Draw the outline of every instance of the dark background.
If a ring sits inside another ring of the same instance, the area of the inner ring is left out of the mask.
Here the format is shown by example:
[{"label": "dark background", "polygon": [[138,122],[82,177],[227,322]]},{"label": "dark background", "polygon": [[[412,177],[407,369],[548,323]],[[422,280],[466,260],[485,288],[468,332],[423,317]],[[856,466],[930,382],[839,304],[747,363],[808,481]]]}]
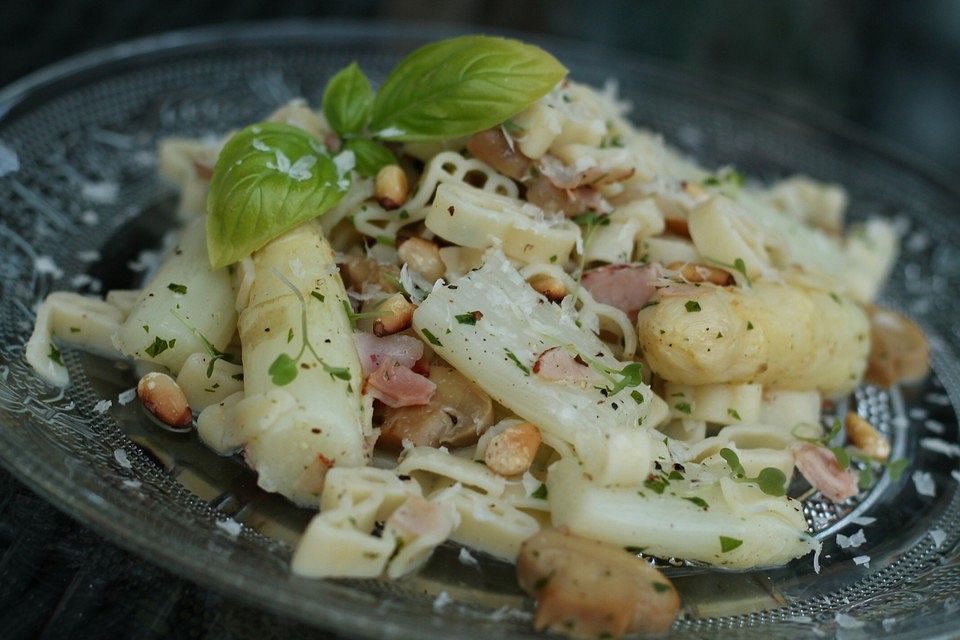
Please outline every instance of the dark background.
[{"label": "dark background", "polygon": [[[0,0],[0,86],[63,57],[122,40],[169,30],[220,23],[306,16],[435,21],[475,25],[477,30],[500,28],[550,34],[657,57],[701,73],[722,75],[759,86],[791,102],[811,104],[836,113],[905,146],[955,174],[960,174],[960,2],[945,0],[914,2],[872,1],[695,1],[653,2],[582,0],[471,0],[453,3],[436,0],[308,0],[156,1],[142,0]],[[292,638],[317,637],[313,632],[188,583],[112,545],[66,517],[0,470],[0,638],[259,638],[265,630]]]},{"label": "dark background", "polygon": [[890,0],[764,0],[744,1],[680,0],[659,2],[584,0],[471,0],[448,2],[441,0],[189,0],[0,0],[0,85],[65,56],[121,40],[163,31],[217,23],[282,18],[328,16],[415,21],[426,20],[475,25],[478,29],[505,28],[557,35],[662,58],[701,72],[718,73],[763,87],[793,101],[810,103],[839,114],[913,150],[954,173],[960,173],[960,3],[955,0],[894,1]]}]

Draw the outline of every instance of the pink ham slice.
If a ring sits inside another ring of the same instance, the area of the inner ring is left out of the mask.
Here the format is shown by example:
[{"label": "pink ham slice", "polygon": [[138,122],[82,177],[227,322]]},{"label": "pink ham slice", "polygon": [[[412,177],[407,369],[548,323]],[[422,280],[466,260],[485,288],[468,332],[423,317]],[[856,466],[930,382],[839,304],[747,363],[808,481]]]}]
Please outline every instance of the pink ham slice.
[{"label": "pink ham slice", "polygon": [[833,452],[824,447],[806,443],[794,447],[794,454],[796,467],[807,481],[829,499],[835,502],[841,502],[857,494],[858,488],[857,478],[851,470],[845,470],[841,468]]},{"label": "pink ham slice", "polygon": [[389,407],[396,408],[408,406],[424,405],[429,403],[436,389],[436,384],[427,378],[416,373],[407,367],[391,361],[382,364],[366,379],[366,391]]},{"label": "pink ham slice", "polygon": [[615,307],[625,312],[632,321],[636,321],[637,313],[653,297],[657,290],[654,284],[660,278],[661,270],[659,265],[612,264],[584,271],[581,283],[591,294],[596,301]]},{"label": "pink ham slice", "polygon": [[386,362],[395,362],[404,367],[411,368],[423,357],[424,347],[420,340],[411,336],[400,334],[378,337],[371,333],[354,333],[354,339],[358,352],[364,375],[370,375]]},{"label": "pink ham slice", "polygon": [[544,351],[533,365],[533,372],[544,379],[556,381],[565,381],[590,383],[604,381],[603,377],[578,358],[573,356],[562,347],[554,347]]}]

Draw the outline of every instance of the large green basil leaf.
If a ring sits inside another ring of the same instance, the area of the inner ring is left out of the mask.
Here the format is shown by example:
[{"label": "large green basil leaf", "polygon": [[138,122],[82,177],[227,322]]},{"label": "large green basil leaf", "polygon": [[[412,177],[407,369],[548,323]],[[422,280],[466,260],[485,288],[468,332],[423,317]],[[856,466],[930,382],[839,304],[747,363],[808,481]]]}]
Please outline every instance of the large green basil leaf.
[{"label": "large green basil leaf", "polygon": [[361,133],[369,118],[373,99],[373,92],[369,81],[355,61],[337,73],[328,81],[322,100],[322,110],[332,128],[342,136],[353,135]]},{"label": "large green basil leaf", "polygon": [[483,36],[463,36],[426,45],[406,57],[391,73],[379,91],[374,102],[370,125],[371,132],[382,139],[403,141],[448,139],[468,135],[496,125],[511,117],[550,91],[567,73],[567,69],[543,49],[511,39]]},{"label": "large green basil leaf", "polygon": [[398,162],[394,154],[385,146],[375,141],[363,138],[357,138],[346,142],[345,148],[355,153],[356,172],[365,177],[374,177],[382,167]]},{"label": "large green basil leaf", "polygon": [[292,228],[325,212],[337,203],[350,186],[350,167],[339,167],[321,144],[300,128],[280,123],[259,123],[248,127],[233,135],[223,148],[214,169],[208,200],[207,241],[210,264],[217,269],[242,259]]}]

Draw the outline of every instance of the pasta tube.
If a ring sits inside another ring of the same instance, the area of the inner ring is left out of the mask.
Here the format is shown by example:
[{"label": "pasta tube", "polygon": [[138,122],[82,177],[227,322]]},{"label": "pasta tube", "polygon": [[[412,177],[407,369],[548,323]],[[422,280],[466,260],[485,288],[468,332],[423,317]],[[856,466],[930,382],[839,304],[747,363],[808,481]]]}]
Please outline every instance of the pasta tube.
[{"label": "pasta tube", "polygon": [[[355,467],[366,464],[365,438],[372,435],[370,405],[361,395],[362,372],[344,305],[347,296],[335,267],[333,251],[314,225],[303,225],[266,245],[254,255],[256,278],[251,288],[249,306],[240,314],[239,331],[243,349],[244,400],[237,404],[236,413],[248,460],[258,473],[258,482],[265,490],[279,492],[301,505],[315,506],[326,470],[334,466]],[[299,349],[302,358],[292,363],[294,378],[277,381],[273,364],[296,355]],[[334,376],[327,367],[338,369]]]},{"label": "pasta tube", "polygon": [[228,269],[210,269],[206,242],[205,219],[200,216],[187,226],[175,248],[166,258],[142,292],[134,308],[115,334],[114,342],[118,350],[129,356],[164,366],[176,373],[191,354],[208,350],[205,340],[221,351],[226,348],[235,332],[236,317],[233,289]]},{"label": "pasta tube", "polygon": [[661,291],[658,303],[641,311],[638,318],[639,344],[652,370],[670,382],[694,385],[723,383],[760,384],[773,389],[816,390],[831,396],[850,392],[862,379],[869,349],[869,323],[863,310],[848,298],[820,290],[769,282],[756,282],[751,289],[726,288],[709,285]]},{"label": "pasta tube", "polygon": [[816,541],[805,533],[806,527],[800,503],[790,498],[767,496],[754,485],[740,483],[721,477],[718,482],[691,482],[697,464],[687,464],[687,479],[658,484],[660,492],[646,488],[604,488],[589,480],[575,460],[563,459],[552,466],[547,477],[548,497],[551,506],[553,526],[566,528],[572,533],[622,546],[642,547],[646,553],[660,557],[678,557],[739,569],[768,565],[779,565],[806,554],[817,547]]},{"label": "pasta tube", "polygon": [[463,184],[444,183],[438,186],[434,200],[425,220],[426,227],[445,240],[467,247],[484,249],[500,242],[505,255],[523,262],[566,263],[581,234],[576,224],[565,219],[549,220],[538,207],[513,198],[492,193]]},{"label": "pasta tube", "polygon": [[609,371],[621,371],[625,365],[611,356],[608,348],[596,336],[579,328],[575,316],[537,294],[497,250],[492,250],[482,268],[429,295],[414,314],[413,325],[439,355],[508,409],[548,433],[572,445],[591,473],[602,483],[637,482],[645,477],[659,439],[653,441],[646,427],[655,425],[667,416],[664,404],[656,402],[650,388],[641,382],[609,395],[599,383],[588,384],[583,380],[555,380],[536,374],[535,365],[542,353],[558,346],[590,358]]}]

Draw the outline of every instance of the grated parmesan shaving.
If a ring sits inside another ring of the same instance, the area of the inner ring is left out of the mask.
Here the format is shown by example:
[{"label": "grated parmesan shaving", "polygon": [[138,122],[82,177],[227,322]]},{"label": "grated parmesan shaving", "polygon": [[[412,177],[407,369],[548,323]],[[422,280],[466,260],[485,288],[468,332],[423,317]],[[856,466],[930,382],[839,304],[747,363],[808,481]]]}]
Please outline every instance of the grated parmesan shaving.
[{"label": "grated parmesan shaving", "polygon": [[929,531],[929,534],[934,543],[935,548],[940,548],[947,537],[947,533],[940,529],[933,529]]},{"label": "grated parmesan shaving", "polygon": [[869,567],[870,556],[866,555],[861,555],[853,558],[853,562],[858,566],[863,565]]},{"label": "grated parmesan shaving", "polygon": [[435,612],[441,612],[445,607],[454,601],[446,591],[441,591],[436,597],[433,603],[433,608]]},{"label": "grated parmesan shaving", "polygon": [[867,526],[872,524],[876,522],[876,518],[863,516],[859,517],[851,518],[851,522],[858,525],[863,526]]},{"label": "grated parmesan shaving", "polygon": [[928,430],[936,434],[941,435],[945,433],[945,426],[940,422],[936,420],[932,419],[928,419],[924,421],[924,427]]},{"label": "grated parmesan shaving", "polygon": [[836,539],[838,546],[842,549],[860,547],[866,540],[865,534],[862,528],[856,532],[856,533],[849,537],[842,534],[837,534]]},{"label": "grated parmesan shaving", "polygon": [[142,487],[142,483],[140,481],[136,480],[125,479],[122,483],[124,487],[132,489],[139,489]]},{"label": "grated parmesan shaving", "polygon": [[92,410],[98,414],[102,414],[109,410],[112,406],[112,401],[104,399],[97,402]]},{"label": "grated parmesan shaving", "polygon": [[951,470],[951,476],[958,482],[960,482],[960,470]]},{"label": "grated parmesan shaving", "polygon": [[114,204],[117,200],[119,187],[115,182],[100,181],[82,184],[81,193],[83,197],[92,202],[100,204]]},{"label": "grated parmesan shaving", "polygon": [[835,617],[836,624],[842,628],[850,629],[863,627],[864,623],[856,618],[848,614],[838,612]]},{"label": "grated parmesan shaving", "polygon": [[13,149],[2,142],[0,142],[0,177],[2,177],[17,172],[20,167],[19,157]]},{"label": "grated parmesan shaving", "polygon": [[942,440],[938,438],[922,438],[920,441],[920,446],[926,449],[951,457],[960,457],[960,445]]},{"label": "grated parmesan shaving", "polygon": [[930,473],[918,470],[913,473],[912,477],[917,493],[922,496],[935,497],[936,495],[936,488],[935,483]]},{"label": "grated parmesan shaving", "polygon": [[888,618],[884,618],[881,623],[884,630],[889,633],[894,627],[896,623],[896,618],[892,617]]},{"label": "grated parmesan shaving", "polygon": [[242,530],[242,525],[231,518],[217,521],[215,525],[234,538],[238,537]]},{"label": "grated parmesan shaving", "polygon": [[81,221],[85,224],[89,226],[93,226],[99,223],[99,217],[97,213],[91,210],[84,210],[81,215]]},{"label": "grated parmesan shaving", "polygon": [[122,392],[118,396],[118,401],[119,405],[124,406],[128,404],[134,400],[137,396],[137,391],[135,387]]},{"label": "grated parmesan shaving", "polygon": [[475,557],[469,552],[467,548],[461,547],[458,557],[459,562],[467,566],[471,566],[479,569],[479,563]]},{"label": "grated parmesan shaving", "polygon": [[121,448],[114,451],[114,457],[119,466],[125,469],[131,469],[132,465],[127,454],[125,450]]},{"label": "grated parmesan shaving", "polygon": [[59,278],[63,276],[64,272],[50,256],[42,255],[36,258],[34,262],[34,269],[39,274],[50,274],[55,278]]}]

